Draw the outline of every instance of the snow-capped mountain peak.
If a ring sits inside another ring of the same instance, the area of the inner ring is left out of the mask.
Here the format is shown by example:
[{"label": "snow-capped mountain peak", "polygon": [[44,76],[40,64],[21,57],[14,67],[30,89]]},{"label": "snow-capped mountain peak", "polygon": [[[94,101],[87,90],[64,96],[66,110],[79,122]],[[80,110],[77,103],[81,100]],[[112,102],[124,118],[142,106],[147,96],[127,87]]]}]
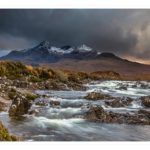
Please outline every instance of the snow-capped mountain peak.
[{"label": "snow-capped mountain peak", "polygon": [[42,41],[39,45],[38,47],[43,48],[49,49],[50,47],[50,42],[48,41]]}]

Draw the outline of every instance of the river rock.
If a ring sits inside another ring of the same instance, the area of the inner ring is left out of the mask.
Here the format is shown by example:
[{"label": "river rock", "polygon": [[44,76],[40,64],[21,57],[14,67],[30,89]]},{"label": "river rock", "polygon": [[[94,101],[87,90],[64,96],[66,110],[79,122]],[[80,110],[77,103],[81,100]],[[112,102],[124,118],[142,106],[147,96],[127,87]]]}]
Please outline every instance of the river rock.
[{"label": "river rock", "polygon": [[129,105],[130,105],[133,100],[133,99],[128,97],[126,98],[121,98],[118,97],[114,98],[114,99],[109,101],[105,101],[105,104],[112,107],[125,107]]},{"label": "river rock", "polygon": [[28,113],[29,108],[30,110],[31,105],[31,101],[28,100],[23,94],[19,93],[17,93],[12,102],[12,106],[11,104],[9,111],[9,116],[21,116]]},{"label": "river rock", "polygon": [[93,106],[95,107],[92,106],[89,110],[86,115],[86,119],[93,121],[100,122],[108,122],[106,123],[112,122],[112,120],[111,116],[108,115],[107,112],[105,112],[103,108],[100,106]]},{"label": "river rock", "polygon": [[150,96],[144,96],[140,98],[142,102],[142,106],[143,105],[146,107],[150,107]]},{"label": "river rock", "polygon": [[112,98],[110,95],[102,93],[92,92],[90,93],[88,93],[86,97],[85,95],[85,99],[90,100],[97,100],[110,99]]},{"label": "river rock", "polygon": [[133,114],[125,113],[127,114],[119,113],[111,112],[107,112],[100,106],[91,106],[88,112],[86,113],[85,118],[89,120],[90,121],[98,122],[103,123],[114,123],[125,124],[129,124],[146,125],[150,125],[150,121],[149,117],[146,116],[142,114]]},{"label": "river rock", "polygon": [[56,106],[60,105],[60,102],[58,101],[50,101],[50,105],[52,106]]},{"label": "river rock", "polygon": [[143,114],[149,118],[150,118],[150,111],[142,109],[138,111],[139,114]]},{"label": "river rock", "polygon": [[123,90],[127,90],[127,86],[123,85],[121,85],[117,88],[115,89]]},{"label": "river rock", "polygon": [[116,100],[109,101],[105,101],[105,104],[112,107],[124,107],[124,105],[121,100],[116,99]]}]

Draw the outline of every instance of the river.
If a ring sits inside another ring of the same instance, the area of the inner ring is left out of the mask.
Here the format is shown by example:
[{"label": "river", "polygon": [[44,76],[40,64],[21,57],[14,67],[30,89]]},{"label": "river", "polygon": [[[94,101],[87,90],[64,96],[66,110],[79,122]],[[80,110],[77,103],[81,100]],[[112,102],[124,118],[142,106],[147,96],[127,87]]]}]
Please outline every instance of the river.
[{"label": "river", "polygon": [[[97,81],[85,85],[88,89],[85,91],[34,91],[41,95],[46,95],[46,98],[37,98],[33,104],[31,109],[36,109],[40,112],[36,115],[27,115],[22,119],[18,120],[10,119],[7,112],[0,112],[0,119],[9,130],[13,134],[22,137],[22,140],[27,141],[150,141],[150,126],[146,125],[138,125],[116,124],[110,124],[90,122],[84,119],[84,115],[88,110],[88,105],[100,105],[106,110],[116,111],[121,113],[132,112],[136,111],[143,107],[138,99],[138,97],[150,95],[150,82],[140,81],[142,82],[132,81]],[[104,101],[90,101],[83,98],[87,93],[93,91],[100,91],[109,94],[113,96],[122,97],[128,97],[135,98],[131,105],[127,106],[128,107],[116,108],[106,107]],[[34,103],[40,100],[47,102],[47,106],[38,106]],[[51,100],[60,102],[60,106],[56,106],[54,107],[49,104]]]}]

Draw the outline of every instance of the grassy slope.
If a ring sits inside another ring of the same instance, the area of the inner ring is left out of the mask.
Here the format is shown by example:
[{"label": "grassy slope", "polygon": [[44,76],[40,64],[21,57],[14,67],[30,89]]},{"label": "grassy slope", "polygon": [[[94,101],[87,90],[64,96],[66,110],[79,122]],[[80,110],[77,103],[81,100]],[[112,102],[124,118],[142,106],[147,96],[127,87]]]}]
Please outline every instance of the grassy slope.
[{"label": "grassy slope", "polygon": [[78,72],[65,70],[52,69],[48,67],[34,67],[27,65],[25,65],[19,62],[7,61],[1,61],[0,64],[0,76],[5,76],[10,79],[15,79],[28,77],[31,82],[38,82],[49,79],[53,79],[62,82],[79,82],[85,79],[115,79],[119,78],[119,74],[112,72],[111,73],[107,71],[94,74],[90,74],[82,72]]}]

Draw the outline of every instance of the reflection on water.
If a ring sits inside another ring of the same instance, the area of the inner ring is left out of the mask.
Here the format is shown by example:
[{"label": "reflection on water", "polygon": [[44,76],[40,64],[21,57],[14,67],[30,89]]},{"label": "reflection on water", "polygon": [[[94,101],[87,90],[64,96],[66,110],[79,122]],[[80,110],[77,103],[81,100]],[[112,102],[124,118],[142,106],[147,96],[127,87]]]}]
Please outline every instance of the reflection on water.
[{"label": "reflection on water", "polygon": [[[8,113],[0,113],[0,118],[6,126],[10,131],[12,133],[23,137],[24,140],[33,141],[139,141],[137,140],[143,141],[150,140],[150,126],[133,125],[117,124],[106,124],[90,122],[82,118],[88,110],[86,106],[89,105],[101,105],[107,110],[115,111],[120,112],[124,112],[135,111],[142,107],[137,99],[139,97],[148,95],[150,88],[150,82],[122,81],[105,81],[93,83],[86,85],[88,88],[88,90],[83,92],[81,91],[37,91],[40,95],[45,94],[50,97],[45,98],[48,102],[51,100],[60,102],[60,106],[54,107],[50,106],[42,107],[37,106],[33,104],[32,109],[36,108],[39,110],[39,114],[35,116],[33,115],[26,115],[25,118],[18,120],[13,120],[8,117]],[[103,101],[96,101],[96,102],[85,100],[84,97],[87,93],[87,92],[96,91],[102,91],[110,94],[114,96],[127,96],[135,98],[135,99],[131,105],[125,108],[114,108],[108,107],[110,108],[105,107]]]}]

